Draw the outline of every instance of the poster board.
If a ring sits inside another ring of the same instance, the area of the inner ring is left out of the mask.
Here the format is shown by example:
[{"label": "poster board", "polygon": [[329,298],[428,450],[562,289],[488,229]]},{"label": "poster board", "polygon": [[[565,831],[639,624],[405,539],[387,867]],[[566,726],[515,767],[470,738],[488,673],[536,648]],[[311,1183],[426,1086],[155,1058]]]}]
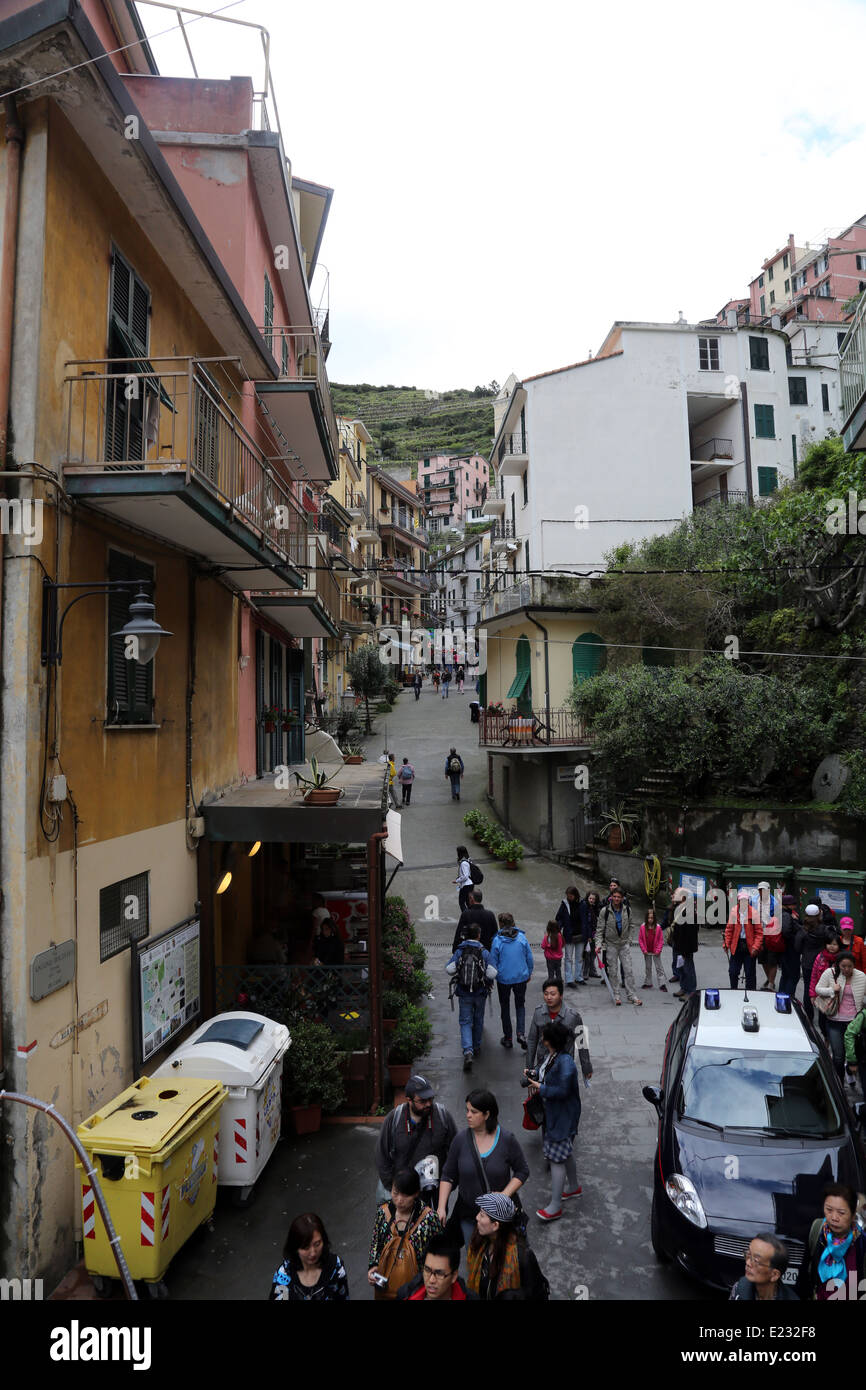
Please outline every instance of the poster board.
[{"label": "poster board", "polygon": [[201,1014],[201,946],[199,917],[194,915],[158,936],[148,938],[132,945],[133,1025],[133,1049],[137,1074],[195,1018]]}]

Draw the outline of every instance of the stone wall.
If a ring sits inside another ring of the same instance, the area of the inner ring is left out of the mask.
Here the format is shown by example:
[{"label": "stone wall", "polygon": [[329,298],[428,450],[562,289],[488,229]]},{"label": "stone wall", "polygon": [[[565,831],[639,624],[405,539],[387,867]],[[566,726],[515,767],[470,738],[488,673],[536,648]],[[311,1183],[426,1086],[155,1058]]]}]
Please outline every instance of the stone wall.
[{"label": "stone wall", "polygon": [[842,813],[774,808],[748,810],[689,805],[684,819],[685,833],[677,836],[676,829],[683,821],[681,804],[654,800],[643,805],[641,817],[643,850],[664,859],[669,856],[717,859],[727,863],[769,864],[852,870],[866,867],[866,821]]}]

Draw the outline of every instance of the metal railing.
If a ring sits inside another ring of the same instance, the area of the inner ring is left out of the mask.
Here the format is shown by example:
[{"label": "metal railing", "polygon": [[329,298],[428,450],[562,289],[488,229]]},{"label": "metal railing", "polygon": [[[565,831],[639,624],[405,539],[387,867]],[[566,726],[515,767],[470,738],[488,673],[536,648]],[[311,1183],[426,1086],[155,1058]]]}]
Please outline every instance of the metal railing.
[{"label": "metal railing", "polygon": [[314,592],[331,618],[336,622],[340,613],[341,603],[341,590],[332,570],[327,567],[327,560],[315,535],[310,535],[308,542],[307,568],[305,583],[305,590]]},{"label": "metal railing", "polygon": [[498,462],[502,462],[506,455],[527,455],[527,438],[524,430],[519,430],[501,439],[498,451]]},{"label": "metal railing", "polygon": [[585,746],[589,744],[585,723],[568,709],[538,709],[523,713],[513,710],[496,715],[482,709],[479,721],[479,745],[504,747]]},{"label": "metal railing", "polygon": [[241,1007],[285,1023],[287,1014],[325,1022],[332,1031],[345,1031],[367,1027],[369,1022],[369,967],[361,965],[314,966],[308,965],[225,965],[215,965],[216,1012],[233,1011]]},{"label": "metal railing", "polygon": [[843,427],[849,422],[866,392],[866,294],[861,299],[856,314],[840,349],[840,368],[843,417]]},{"label": "metal railing", "polygon": [[729,491],[725,494],[717,493],[694,502],[694,507],[701,507],[719,503],[726,505],[745,505],[748,501],[748,493],[744,490]]},{"label": "metal railing", "polygon": [[230,358],[169,357],[73,360],[66,363],[68,392],[64,473],[164,472],[183,471],[187,484],[195,480],[224,503],[229,515],[237,515],[295,564],[304,561],[309,527],[305,514],[221,394],[210,371],[237,360]]},{"label": "metal railing", "polygon": [[717,458],[733,459],[733,440],[721,438],[712,438],[692,447],[690,455],[693,460],[706,461]]},{"label": "metal railing", "polygon": [[482,605],[482,619],[486,620],[521,608],[538,606],[559,607],[568,610],[589,605],[591,593],[590,580],[577,576],[522,575],[503,583],[499,581],[484,597]]},{"label": "metal railing", "polygon": [[348,550],[348,543],[345,529],[339,521],[327,512],[323,512],[318,516],[317,521],[318,528],[321,533],[327,536],[329,541],[346,557]]},{"label": "metal railing", "polygon": [[515,523],[509,519],[495,522],[491,530],[491,542],[510,540],[515,540]]}]

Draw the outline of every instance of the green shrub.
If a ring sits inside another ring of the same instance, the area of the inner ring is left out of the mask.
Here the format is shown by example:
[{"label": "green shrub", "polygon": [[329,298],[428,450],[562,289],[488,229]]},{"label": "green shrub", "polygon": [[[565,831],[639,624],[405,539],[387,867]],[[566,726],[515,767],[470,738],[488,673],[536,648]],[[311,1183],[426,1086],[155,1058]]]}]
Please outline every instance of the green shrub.
[{"label": "green shrub", "polygon": [[409,973],[405,983],[402,987],[411,1005],[415,1005],[432,990],[432,981],[430,977],[424,970],[414,969]]},{"label": "green shrub", "polygon": [[284,1058],[283,1081],[287,1104],[291,1106],[305,1106],[319,1103],[324,1111],[334,1111],[344,1102],[345,1092],[340,1066],[340,1050],[334,1034],[323,1024],[296,1017],[290,1024],[291,1041]]},{"label": "green shrub", "polygon": [[397,1020],[408,1004],[407,996],[401,991],[392,987],[387,987],[382,994],[382,1011],[383,1017]]},{"label": "green shrub", "polygon": [[389,1059],[392,1063],[412,1064],[417,1058],[426,1054],[432,1043],[432,1028],[425,1009],[417,1004],[408,1004],[398,1018],[397,1025],[391,1037]]}]

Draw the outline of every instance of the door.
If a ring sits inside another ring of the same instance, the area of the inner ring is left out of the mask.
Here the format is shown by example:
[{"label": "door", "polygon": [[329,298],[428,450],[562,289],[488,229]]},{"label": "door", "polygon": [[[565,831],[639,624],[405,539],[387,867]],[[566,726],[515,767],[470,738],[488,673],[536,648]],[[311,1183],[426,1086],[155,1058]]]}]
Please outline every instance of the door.
[{"label": "door", "polygon": [[[145,370],[145,364],[134,359],[147,358],[151,301],[149,291],[120,253],[113,248],[110,297],[111,309],[108,349],[110,379],[106,383],[105,461],[143,461],[145,457],[145,413],[151,391],[140,374]],[[158,417],[158,397],[154,403]]]},{"label": "door", "polygon": [[287,707],[297,711],[300,717],[300,722],[292,726],[289,734],[288,759],[289,763],[299,763],[305,760],[304,733],[305,689],[304,678],[304,656],[302,651],[288,649],[287,654]]}]

